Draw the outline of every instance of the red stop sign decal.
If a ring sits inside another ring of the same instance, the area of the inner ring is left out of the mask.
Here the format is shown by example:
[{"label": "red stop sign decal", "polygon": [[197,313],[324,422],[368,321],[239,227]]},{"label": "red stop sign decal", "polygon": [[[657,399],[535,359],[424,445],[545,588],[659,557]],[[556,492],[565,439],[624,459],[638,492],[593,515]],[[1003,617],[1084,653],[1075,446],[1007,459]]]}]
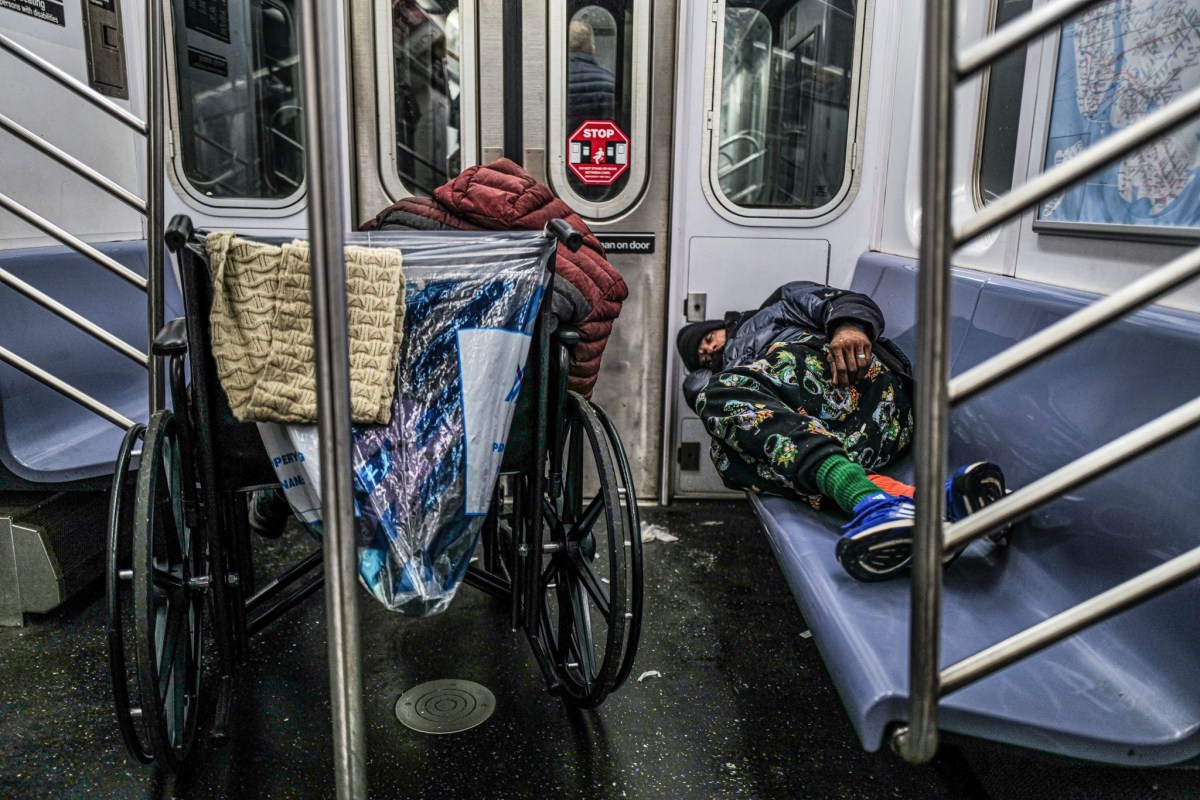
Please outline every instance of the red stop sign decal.
[{"label": "red stop sign decal", "polygon": [[583,123],[568,139],[568,166],[581,182],[586,185],[606,186],[612,184],[628,169],[630,156],[629,137],[611,120],[590,120]]}]

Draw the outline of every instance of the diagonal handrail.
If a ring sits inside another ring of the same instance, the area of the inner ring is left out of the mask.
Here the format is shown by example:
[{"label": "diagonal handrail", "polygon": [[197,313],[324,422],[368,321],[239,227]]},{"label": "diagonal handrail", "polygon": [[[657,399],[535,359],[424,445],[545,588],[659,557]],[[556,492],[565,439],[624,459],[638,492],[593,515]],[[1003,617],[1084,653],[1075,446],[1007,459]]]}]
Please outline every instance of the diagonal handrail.
[{"label": "diagonal handrail", "polygon": [[117,426],[127,430],[133,426],[133,421],[106,405],[100,402],[4,347],[0,346],[0,361],[7,363],[52,389],[85,407]]},{"label": "diagonal handrail", "polygon": [[144,367],[148,365],[148,357],[140,351],[31,285],[6,270],[0,269],[0,283],[6,285],[36,303],[140,365]]},{"label": "diagonal handrail", "polygon": [[[148,135],[149,127],[146,122],[106,98],[87,85],[45,59],[32,52],[4,34],[0,33],[0,47],[25,63],[112,117],[143,136]],[[158,5],[153,0],[149,0],[151,6]]]},{"label": "diagonal handrail", "polygon": [[56,147],[1,113],[0,114],[0,127],[46,155],[61,165],[70,169],[94,185],[141,214],[146,214],[146,205],[145,201],[60,148]]},{"label": "diagonal handrail", "polygon": [[[0,48],[146,139],[147,189],[144,200],[60,148],[48,142],[5,115],[0,114],[1,128],[133,209],[146,218],[147,278],[140,276],[77,237],[0,192],[0,207],[124,280],[147,294],[148,342],[153,340],[164,321],[163,277],[164,137],[161,121],[164,117],[164,3],[149,0],[146,18],[147,63],[146,76],[147,120],[142,120],[65,71],[0,32]],[[0,282],[149,370],[149,404],[151,413],[165,404],[165,377],[162,362],[149,357],[76,312],[8,272],[0,270]],[[0,359],[113,423],[128,428],[134,423],[93,398],[6,349]]]},{"label": "diagonal handrail", "polygon": [[146,290],[149,284],[147,279],[139,275],[62,228],[28,209],[0,192],[0,206],[80,254],[88,258],[123,280],[139,289]]},{"label": "diagonal handrail", "polygon": [[950,402],[957,405],[1020,370],[1032,366],[1073,343],[1077,337],[1100,327],[1180,287],[1200,275],[1200,247],[1193,249],[1114,293],[1092,303],[982,362],[950,380],[949,393]]},{"label": "diagonal handrail", "polygon": [[1094,5],[1097,5],[1108,0],[1054,0],[1014,19],[958,56],[955,67],[958,80],[963,81],[1015,49],[1028,43],[1033,39],[1058,27],[1062,22]]},{"label": "diagonal handrail", "polygon": [[952,128],[955,84],[1091,4],[1093,0],[1056,0],[1018,19],[955,59],[953,39],[957,0],[931,0],[926,11],[924,76],[921,259],[918,318],[925,321],[919,334],[918,371],[927,378],[918,385],[918,438],[914,446],[917,485],[911,610],[909,722],[895,730],[891,745],[910,763],[927,762],[937,750],[938,698],[1199,574],[1200,549],[1180,556],[946,669],[940,670],[941,557],[976,537],[1200,425],[1199,397],[1078,459],[943,531],[940,475],[944,474],[950,407],[1050,355],[1076,339],[1167,293],[1200,274],[1200,249],[1191,251],[1121,290],[1069,316],[951,381],[949,377],[949,269],[952,250],[1157,137],[1200,114],[1200,88],[1194,89],[1128,127],[1090,146],[1084,153],[1013,190],[955,228],[951,222],[949,161],[953,146]]},{"label": "diagonal handrail", "polygon": [[1147,143],[1157,136],[1182,125],[1200,113],[1200,86],[1136,122],[1092,145],[1076,157],[1057,166],[990,203],[982,210],[954,229],[954,245],[963,245],[987,230],[1013,218],[1028,208]]}]

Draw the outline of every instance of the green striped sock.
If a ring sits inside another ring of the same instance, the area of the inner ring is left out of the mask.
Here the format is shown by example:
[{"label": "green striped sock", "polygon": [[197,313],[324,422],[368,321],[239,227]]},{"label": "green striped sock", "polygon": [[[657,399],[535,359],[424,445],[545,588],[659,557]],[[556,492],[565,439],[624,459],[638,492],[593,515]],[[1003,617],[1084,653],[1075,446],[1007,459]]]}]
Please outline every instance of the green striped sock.
[{"label": "green striped sock", "polygon": [[834,455],[825,459],[818,468],[815,479],[818,488],[822,494],[833,499],[845,512],[852,513],[855,506],[867,496],[881,492],[880,488],[870,481],[862,467],[841,455]]}]

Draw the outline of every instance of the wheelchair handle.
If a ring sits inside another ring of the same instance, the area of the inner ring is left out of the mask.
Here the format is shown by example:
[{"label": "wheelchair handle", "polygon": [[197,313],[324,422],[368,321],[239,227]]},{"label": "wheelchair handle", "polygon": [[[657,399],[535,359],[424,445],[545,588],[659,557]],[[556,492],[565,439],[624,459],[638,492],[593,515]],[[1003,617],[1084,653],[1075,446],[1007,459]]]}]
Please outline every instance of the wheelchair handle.
[{"label": "wheelchair handle", "polygon": [[583,246],[583,235],[572,227],[569,223],[562,219],[554,219],[547,223],[543,233],[548,237],[553,237],[563,244],[572,252],[576,252]]},{"label": "wheelchair handle", "polygon": [[164,233],[165,244],[172,253],[178,253],[192,237],[194,230],[190,217],[184,214],[176,214],[169,222]]}]

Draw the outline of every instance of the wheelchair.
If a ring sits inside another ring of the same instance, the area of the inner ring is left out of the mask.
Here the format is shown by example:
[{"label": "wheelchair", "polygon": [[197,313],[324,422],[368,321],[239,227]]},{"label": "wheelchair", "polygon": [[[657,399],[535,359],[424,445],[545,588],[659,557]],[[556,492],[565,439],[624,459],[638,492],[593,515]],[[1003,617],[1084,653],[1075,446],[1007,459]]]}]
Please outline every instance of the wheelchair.
[{"label": "wheelchair", "polygon": [[[186,317],[168,322],[152,343],[152,357],[166,359],[171,405],[128,430],[118,453],[109,507],[106,576],[107,634],[114,703],[121,736],[133,759],[174,773],[186,762],[198,735],[201,716],[212,725],[206,733],[215,744],[225,743],[237,672],[250,658],[252,636],[323,587],[320,549],[260,586],[254,569],[248,515],[251,492],[280,485],[255,424],[236,421],[218,379],[210,342],[209,315],[214,293],[203,239],[185,215],[169,223],[165,240],[179,268]],[[541,303],[512,428],[479,542],[462,582],[506,601],[512,627],[525,633],[549,691],[571,707],[595,708],[627,679],[637,652],[642,616],[642,558],[639,515],[631,471],[617,431],[601,407],[567,389],[569,354],[579,335],[556,319],[548,302]],[[553,282],[553,255],[559,243],[577,250],[582,237],[564,222],[547,225],[542,264]],[[214,697],[214,711],[201,715],[201,706]]]}]

